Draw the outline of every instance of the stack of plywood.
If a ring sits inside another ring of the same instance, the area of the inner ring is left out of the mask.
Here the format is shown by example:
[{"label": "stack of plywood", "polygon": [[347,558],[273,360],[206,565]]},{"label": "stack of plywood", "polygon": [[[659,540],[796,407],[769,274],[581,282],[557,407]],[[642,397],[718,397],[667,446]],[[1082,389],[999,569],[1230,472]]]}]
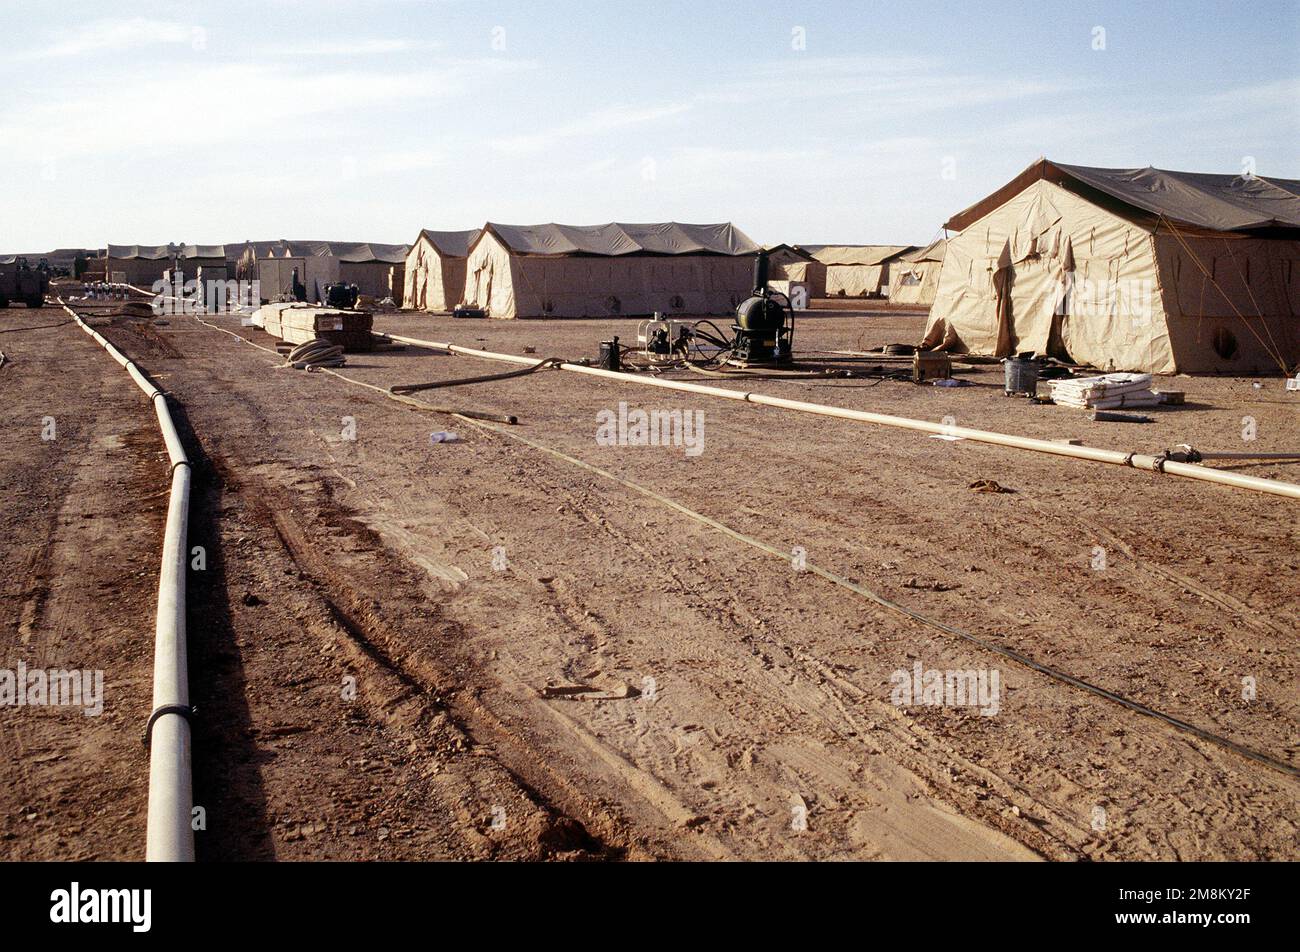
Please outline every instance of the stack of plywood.
[{"label": "stack of plywood", "polygon": [[1053,402],[1059,405],[1090,409],[1114,409],[1137,406],[1153,406],[1160,402],[1157,396],[1150,388],[1152,380],[1150,373],[1113,373],[1099,376],[1050,381]]},{"label": "stack of plywood", "polygon": [[253,316],[252,322],[273,336],[293,345],[304,344],[318,337],[342,346],[348,351],[368,351],[373,349],[372,316],[369,312],[327,308],[299,303],[276,303],[262,306]]}]

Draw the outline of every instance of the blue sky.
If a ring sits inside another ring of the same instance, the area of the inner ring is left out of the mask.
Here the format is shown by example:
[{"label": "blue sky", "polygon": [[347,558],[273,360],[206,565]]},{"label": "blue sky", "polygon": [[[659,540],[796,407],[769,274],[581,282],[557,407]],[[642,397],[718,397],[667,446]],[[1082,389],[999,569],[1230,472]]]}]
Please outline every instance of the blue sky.
[{"label": "blue sky", "polygon": [[408,242],[421,228],[469,228],[484,222],[733,221],[759,242],[925,243],[949,216],[1004,183],[1040,155],[1078,164],[1238,172],[1250,161],[1258,174],[1300,179],[1300,2],[1206,3],[924,3],[679,0],[580,2],[473,0],[233,0],[229,3],[69,1],[34,16],[31,3],[3,0],[0,28],[11,52],[0,61],[0,252],[114,243],[213,242],[283,237]]}]

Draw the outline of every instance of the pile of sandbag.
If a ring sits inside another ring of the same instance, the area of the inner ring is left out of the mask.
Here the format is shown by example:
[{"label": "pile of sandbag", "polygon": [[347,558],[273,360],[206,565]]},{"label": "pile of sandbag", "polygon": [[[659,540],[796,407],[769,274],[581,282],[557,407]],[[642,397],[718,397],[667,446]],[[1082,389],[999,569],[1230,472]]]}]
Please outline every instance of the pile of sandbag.
[{"label": "pile of sandbag", "polygon": [[1050,381],[1052,401],[1059,405],[1090,409],[1111,409],[1153,406],[1160,402],[1159,396],[1151,389],[1152,375],[1140,373],[1112,373],[1097,376]]}]

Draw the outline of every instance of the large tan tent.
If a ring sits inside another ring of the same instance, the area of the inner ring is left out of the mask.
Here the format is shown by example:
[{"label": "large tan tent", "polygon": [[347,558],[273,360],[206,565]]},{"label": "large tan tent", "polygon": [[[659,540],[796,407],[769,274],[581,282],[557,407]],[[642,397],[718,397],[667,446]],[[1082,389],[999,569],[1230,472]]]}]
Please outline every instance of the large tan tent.
[{"label": "large tan tent", "polygon": [[320,300],[326,284],[336,282],[356,284],[360,294],[380,299],[389,295],[389,273],[393,266],[404,263],[409,246],[405,245],[309,240],[279,240],[267,242],[247,242],[238,267],[240,277],[247,280],[258,279],[261,283],[261,296],[269,301],[292,291],[292,273],[295,267],[311,301]]},{"label": "large tan tent", "polygon": [[1108,370],[1162,373],[1201,372],[1257,373],[1295,367],[1300,351],[1300,181],[1142,169],[1116,170],[1063,165],[1042,159],[994,194],[953,217],[945,227],[961,232],[949,240],[924,345],[999,357],[1029,351],[1064,357]]},{"label": "large tan tent", "polygon": [[174,265],[181,270],[186,280],[195,280],[201,273],[204,280],[225,280],[227,276],[227,248],[223,245],[198,245],[184,244],[179,248]]},{"label": "large tan tent", "polygon": [[118,275],[126,283],[149,290],[156,281],[161,280],[165,272],[171,269],[178,249],[176,245],[143,246],[139,245],[116,245],[109,243],[107,247],[107,261],[106,270],[109,280],[117,280]]},{"label": "large tan tent", "polygon": [[480,229],[461,231],[435,231],[426,229],[422,230],[406,256],[402,307],[411,309],[439,312],[450,311],[462,302],[466,284],[466,263],[469,250],[481,233]]},{"label": "large tan tent", "polygon": [[890,262],[899,255],[915,248],[909,245],[804,245],[797,246],[825,267],[825,296],[869,297],[882,295],[889,284]]},{"label": "large tan tent", "polygon": [[583,317],[661,314],[728,314],[749,294],[753,281],[753,257],[760,248],[732,224],[669,224],[609,224],[586,226],[547,224],[526,227],[488,223],[468,254],[465,303],[486,309],[493,318],[540,317]]},{"label": "large tan tent", "polygon": [[781,244],[767,248],[769,259],[769,276],[771,280],[803,282],[809,286],[809,297],[814,298],[826,297],[826,267],[803,249],[785,244]]},{"label": "large tan tent", "polygon": [[891,263],[889,298],[892,303],[930,305],[934,302],[946,249],[947,239],[939,238],[925,248],[901,255]]},{"label": "large tan tent", "polygon": [[389,275],[394,265],[403,265],[410,247],[404,244],[351,243],[328,242],[329,246],[339,261],[339,276],[342,281],[357,285],[360,294],[379,299],[386,298],[390,294]]}]

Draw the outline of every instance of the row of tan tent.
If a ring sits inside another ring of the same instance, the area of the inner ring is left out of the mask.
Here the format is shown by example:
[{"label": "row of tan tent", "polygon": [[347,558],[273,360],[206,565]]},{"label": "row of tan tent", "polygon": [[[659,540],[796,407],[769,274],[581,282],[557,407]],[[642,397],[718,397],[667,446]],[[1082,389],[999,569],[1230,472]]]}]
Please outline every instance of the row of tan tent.
[{"label": "row of tan tent", "polygon": [[768,249],[773,279],[806,283],[811,298],[840,297],[887,298],[892,302],[919,305],[932,304],[942,258],[945,239],[941,238],[925,248],[902,245],[778,245]]},{"label": "row of tan tent", "polygon": [[825,268],[825,297],[885,297],[891,282],[891,265],[894,260],[915,247],[906,245],[801,245],[800,248]]},{"label": "row of tan tent", "polygon": [[269,299],[291,291],[293,271],[298,270],[299,278],[311,296],[330,283],[339,282],[356,285],[360,294],[377,299],[393,295],[393,270],[402,266],[410,248],[406,245],[359,242],[277,240],[272,242],[246,242],[236,272],[240,278],[260,280],[262,296]]},{"label": "row of tan tent", "polygon": [[392,294],[391,270],[402,267],[409,249],[407,245],[307,240],[282,240],[252,241],[213,245],[172,244],[162,245],[106,245],[106,274],[136,286],[149,287],[169,272],[180,270],[187,278],[260,280],[263,297],[270,299],[291,291],[295,269],[303,285],[318,292],[327,283],[340,282],[356,284],[361,294],[381,299]]},{"label": "row of tan tent", "polygon": [[489,222],[480,229],[456,232],[422,230],[405,261],[404,307],[443,312],[460,304],[484,309],[493,318],[590,317],[658,314],[730,314],[753,288],[753,258],[761,248],[731,223],[691,224],[674,222],[643,224],[613,223],[583,226],[555,224],[511,225]]},{"label": "row of tan tent", "polygon": [[1111,169],[1066,165],[1042,158],[1000,189],[950,219],[945,228],[959,233],[947,241],[923,346],[1000,357],[1030,351],[1106,369],[1157,373],[1196,372],[1260,373],[1293,370],[1300,359],[1300,181],[1145,169]]},{"label": "row of tan tent", "polygon": [[133,285],[147,288],[170,272],[179,269],[192,277],[201,267],[208,276],[225,279],[230,268],[225,245],[168,244],[164,245],[118,245],[110,243],[106,247],[106,274],[112,280],[120,280]]},{"label": "row of tan tent", "polygon": [[[1142,169],[1110,169],[1068,165],[1041,159],[1000,189],[948,220],[943,237],[923,248],[900,245],[778,245],[769,249],[772,280],[805,282],[812,298],[888,296],[895,303],[931,306],[923,346],[998,357],[1031,351],[1115,371],[1252,373],[1296,367],[1300,353],[1300,181]],[[422,231],[412,246],[327,242],[246,242],[234,245],[107,246],[108,271],[147,285],[171,268],[233,271],[281,287],[296,269],[304,284],[346,280],[373,297],[392,295],[403,307],[443,312],[465,303],[498,318],[730,313],[750,291],[756,244],[731,224],[486,225],[469,231]]]}]

